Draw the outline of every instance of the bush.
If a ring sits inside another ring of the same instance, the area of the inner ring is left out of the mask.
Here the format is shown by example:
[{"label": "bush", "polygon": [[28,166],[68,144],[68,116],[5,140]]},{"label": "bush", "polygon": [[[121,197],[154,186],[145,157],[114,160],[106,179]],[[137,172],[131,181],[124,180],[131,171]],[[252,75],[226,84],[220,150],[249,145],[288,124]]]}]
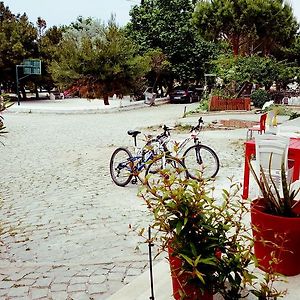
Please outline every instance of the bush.
[{"label": "bush", "polygon": [[251,99],[255,107],[260,108],[262,108],[265,103],[265,102],[270,101],[269,93],[264,90],[259,89],[259,90],[254,91],[251,95]]}]

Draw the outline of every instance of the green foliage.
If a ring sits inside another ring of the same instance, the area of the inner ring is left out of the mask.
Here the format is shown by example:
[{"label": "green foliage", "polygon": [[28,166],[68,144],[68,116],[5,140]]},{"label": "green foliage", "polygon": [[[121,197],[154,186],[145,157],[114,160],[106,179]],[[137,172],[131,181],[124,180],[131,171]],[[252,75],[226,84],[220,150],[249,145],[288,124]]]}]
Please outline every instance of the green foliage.
[{"label": "green foliage", "polygon": [[[172,174],[162,172],[163,180],[158,182],[156,186],[142,191],[141,195],[154,218],[152,227],[158,230],[163,249],[170,245],[175,256],[181,258],[183,262],[181,269],[188,277],[201,291],[208,290],[221,293],[225,299],[241,299],[243,288],[255,286],[257,276],[250,270],[255,264],[256,260],[252,252],[253,239],[249,230],[243,222],[248,211],[246,202],[240,198],[240,185],[231,181],[229,190],[223,190],[221,198],[215,198],[213,182],[202,180],[180,179]],[[268,291],[268,295],[272,295],[273,291],[271,287]]]},{"label": "green foliage", "polygon": [[0,82],[7,84],[15,79],[15,65],[21,63],[25,57],[26,58],[34,57],[37,52],[37,46],[36,42],[37,36],[37,31],[31,23],[30,23],[26,14],[20,15],[16,15],[12,14],[8,7],[4,7],[4,2],[0,2],[0,12],[2,15],[0,22]]},{"label": "green foliage", "polygon": [[214,56],[216,47],[211,43],[205,41],[197,35],[193,27],[190,22],[196,1],[184,0],[165,1],[155,0],[146,0],[140,5],[135,5],[130,12],[131,20],[126,29],[127,33],[140,47],[142,54],[151,48],[155,49],[158,48],[162,49],[170,64],[171,77],[180,81],[192,79],[202,79],[206,68],[205,64]]},{"label": "green foliage", "polygon": [[260,89],[259,89],[255,91],[251,94],[251,99],[253,102],[254,106],[258,108],[262,108],[262,107],[266,102],[270,100],[268,92],[264,90]]},{"label": "green foliage", "polygon": [[[5,95],[1,94],[3,95],[0,95],[0,113],[1,113],[5,110],[12,105],[14,104],[12,103],[10,103],[9,100],[8,96],[4,94]],[[7,133],[6,128],[3,121],[4,119],[2,115],[0,115],[0,137],[2,137]],[[3,143],[0,140],[0,142],[2,145]]]},{"label": "green foliage", "polygon": [[228,91],[228,94],[234,95],[238,86],[246,82],[253,83],[263,86],[268,90],[275,80],[277,85],[285,88],[288,83],[296,76],[300,73],[300,68],[286,62],[280,62],[270,57],[261,57],[257,55],[247,56],[239,56],[235,57],[231,55],[220,55],[217,59],[213,61],[214,71],[218,76],[224,80],[225,87]]},{"label": "green foliage", "polygon": [[297,112],[293,111],[290,113],[290,117],[289,120],[292,120],[300,117],[300,114]]},{"label": "green foliage", "polygon": [[284,105],[273,104],[265,108],[263,112],[274,111],[276,115],[288,116],[291,118],[289,118],[290,120],[296,118],[300,115],[298,113],[291,110],[291,109]]},{"label": "green foliage", "polygon": [[251,54],[261,52],[266,56],[275,48],[279,46],[285,46],[293,40],[298,28],[298,24],[294,15],[291,7],[287,2],[280,0],[264,0],[266,1],[256,0],[251,1],[241,0],[234,1],[226,0],[218,0],[214,1],[204,0],[198,2],[193,17],[193,21],[203,36],[213,41],[226,39],[232,47],[234,55],[243,54]]},{"label": "green foliage", "polygon": [[294,199],[300,191],[300,189],[290,192],[290,188],[288,182],[284,162],[282,162],[281,167],[281,182],[283,194],[281,195],[280,191],[272,177],[267,175],[271,173],[271,169],[272,155],[270,157],[268,173],[260,166],[260,175],[256,174],[250,162],[249,161],[250,168],[255,180],[259,187],[262,193],[262,198],[266,213],[269,213],[274,215],[290,217],[300,217],[293,209],[295,203]]},{"label": "green foliage", "polygon": [[135,85],[150,69],[150,57],[137,55],[137,48],[129,39],[125,37],[123,30],[118,27],[113,18],[106,25],[91,19],[78,19],[78,22],[69,27],[63,35],[63,37],[57,48],[56,57],[50,66],[53,78],[61,86],[70,86],[75,84],[80,87],[81,94],[89,98],[102,97],[106,97],[113,94],[123,94],[133,89]]},{"label": "green foliage", "polygon": [[53,26],[41,34],[41,32],[38,41],[39,53],[39,57],[42,61],[42,75],[34,78],[36,84],[45,87],[49,92],[54,86],[54,81],[48,69],[53,60],[58,59],[57,54],[57,47],[62,39],[63,33],[65,29],[63,27],[59,27]]}]

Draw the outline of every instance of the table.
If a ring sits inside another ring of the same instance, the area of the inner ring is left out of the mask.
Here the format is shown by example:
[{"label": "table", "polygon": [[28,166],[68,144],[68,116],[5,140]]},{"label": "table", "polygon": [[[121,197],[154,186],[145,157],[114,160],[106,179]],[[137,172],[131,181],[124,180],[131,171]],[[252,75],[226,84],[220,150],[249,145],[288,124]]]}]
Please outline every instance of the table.
[{"label": "table", "polygon": [[[254,140],[250,140],[245,143],[245,153],[244,174],[243,193],[242,195],[243,199],[247,199],[249,194],[249,183],[250,171],[249,162],[251,158],[255,155],[255,142]],[[294,162],[293,181],[299,179],[300,167],[300,139],[298,138],[291,138],[288,150],[288,159],[293,160]]]}]

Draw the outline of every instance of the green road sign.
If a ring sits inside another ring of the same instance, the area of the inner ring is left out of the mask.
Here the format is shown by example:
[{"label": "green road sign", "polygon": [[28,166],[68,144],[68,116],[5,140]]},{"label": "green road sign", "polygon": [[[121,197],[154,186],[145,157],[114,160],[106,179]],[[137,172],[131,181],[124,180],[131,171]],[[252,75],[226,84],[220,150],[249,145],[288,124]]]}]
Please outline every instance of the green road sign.
[{"label": "green road sign", "polygon": [[41,75],[41,60],[37,59],[25,59],[23,62],[23,71],[25,75]]}]

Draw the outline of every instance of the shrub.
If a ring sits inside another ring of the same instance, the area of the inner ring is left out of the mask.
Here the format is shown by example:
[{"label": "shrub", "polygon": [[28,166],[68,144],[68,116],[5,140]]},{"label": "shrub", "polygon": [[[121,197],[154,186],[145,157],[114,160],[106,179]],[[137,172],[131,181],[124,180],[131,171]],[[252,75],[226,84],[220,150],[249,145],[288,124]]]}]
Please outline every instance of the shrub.
[{"label": "shrub", "polygon": [[251,95],[251,99],[255,107],[259,108],[263,108],[262,107],[266,102],[270,100],[269,93],[264,90],[259,89],[259,90],[254,91]]}]

